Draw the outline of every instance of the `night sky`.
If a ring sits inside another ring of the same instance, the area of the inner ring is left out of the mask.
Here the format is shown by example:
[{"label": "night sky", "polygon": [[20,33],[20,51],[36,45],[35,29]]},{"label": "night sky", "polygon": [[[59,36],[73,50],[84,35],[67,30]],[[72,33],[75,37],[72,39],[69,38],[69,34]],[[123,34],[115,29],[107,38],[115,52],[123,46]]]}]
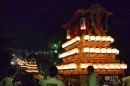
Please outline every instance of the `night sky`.
[{"label": "night sky", "polygon": [[62,27],[62,25],[68,22],[78,9],[82,8],[86,9],[90,7],[93,4],[99,4],[103,7],[113,12],[113,15],[109,17],[108,27],[109,34],[115,39],[114,46],[115,47],[120,50],[120,56],[124,58],[130,58],[130,53],[129,55],[130,49],[130,42],[129,38],[130,30],[130,9],[129,0],[2,0],[4,1],[0,1],[0,28],[4,29],[5,33],[6,31],[6,36],[10,39],[12,43],[12,47],[19,49],[28,49],[43,50],[47,48],[48,40],[51,38],[56,37],[60,37],[61,41],[63,39],[64,41],[66,32]]}]

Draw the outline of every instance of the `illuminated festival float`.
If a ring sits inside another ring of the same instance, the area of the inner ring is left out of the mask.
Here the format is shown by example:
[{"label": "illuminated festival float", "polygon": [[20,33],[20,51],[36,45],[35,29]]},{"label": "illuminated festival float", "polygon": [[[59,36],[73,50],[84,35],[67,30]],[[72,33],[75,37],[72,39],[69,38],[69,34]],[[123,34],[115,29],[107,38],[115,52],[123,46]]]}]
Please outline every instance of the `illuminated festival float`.
[{"label": "illuminated festival float", "polygon": [[32,58],[34,59],[31,59],[28,63],[27,70],[25,71],[32,73],[38,73],[39,71],[36,63],[36,59]]},{"label": "illuminated festival float", "polygon": [[36,63],[36,59],[33,58],[29,61],[28,61],[24,58],[25,59],[21,58],[17,58],[17,60],[16,61],[20,68],[21,68],[25,70],[29,73],[38,73],[39,71]]},{"label": "illuminated festival float", "polygon": [[116,60],[116,55],[120,54],[119,53],[119,50],[114,47],[113,47],[110,45],[114,42],[114,38],[113,38],[109,35],[107,35],[108,29],[108,16],[112,15],[112,13],[108,11],[99,5],[92,5],[90,8],[86,9],[79,9],[75,14],[70,20],[70,21],[63,25],[63,29],[64,27],[67,31],[67,40],[66,42],[62,44],[62,48],[66,49],[65,50],[65,52],[60,54],[59,57],[63,59],[63,62],[59,65],[57,65],[59,74],[65,74],[63,75],[70,74],[79,74],[77,75],[87,74],[87,66],[91,65],[94,66],[95,72],[98,74],[106,74],[110,75],[114,74],[119,75],[124,73],[124,69],[128,68],[127,67],[127,65],[123,62],[117,59]]}]

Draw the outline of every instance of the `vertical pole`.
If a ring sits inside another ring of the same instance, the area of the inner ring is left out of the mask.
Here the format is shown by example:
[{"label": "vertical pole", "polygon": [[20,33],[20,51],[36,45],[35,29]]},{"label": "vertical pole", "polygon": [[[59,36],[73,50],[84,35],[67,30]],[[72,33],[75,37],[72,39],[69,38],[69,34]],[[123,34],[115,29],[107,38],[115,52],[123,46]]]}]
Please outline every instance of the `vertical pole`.
[{"label": "vertical pole", "polygon": [[40,65],[40,72],[41,70],[41,63]]}]

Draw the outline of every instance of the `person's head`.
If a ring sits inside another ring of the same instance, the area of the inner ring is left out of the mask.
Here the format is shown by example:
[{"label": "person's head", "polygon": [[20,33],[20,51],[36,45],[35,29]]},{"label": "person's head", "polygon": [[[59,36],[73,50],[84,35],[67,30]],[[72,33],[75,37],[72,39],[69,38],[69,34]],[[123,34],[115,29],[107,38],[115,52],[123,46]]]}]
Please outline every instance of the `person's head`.
[{"label": "person's head", "polygon": [[90,66],[87,67],[87,71],[89,75],[90,74],[94,72],[94,67],[90,65]]},{"label": "person's head", "polygon": [[58,74],[58,70],[56,66],[51,66],[49,69],[49,71],[50,77],[54,77]]}]

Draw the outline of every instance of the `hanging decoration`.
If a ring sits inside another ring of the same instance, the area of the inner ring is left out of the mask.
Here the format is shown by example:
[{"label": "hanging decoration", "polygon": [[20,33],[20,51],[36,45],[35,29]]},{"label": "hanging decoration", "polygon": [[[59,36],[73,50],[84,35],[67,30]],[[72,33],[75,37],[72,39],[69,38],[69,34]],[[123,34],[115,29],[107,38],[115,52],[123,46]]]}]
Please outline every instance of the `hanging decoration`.
[{"label": "hanging decoration", "polygon": [[67,35],[66,39],[71,39],[70,32],[69,28],[68,30],[67,28]]},{"label": "hanging decoration", "polygon": [[83,16],[80,20],[80,26],[81,30],[86,30],[85,18]]}]

